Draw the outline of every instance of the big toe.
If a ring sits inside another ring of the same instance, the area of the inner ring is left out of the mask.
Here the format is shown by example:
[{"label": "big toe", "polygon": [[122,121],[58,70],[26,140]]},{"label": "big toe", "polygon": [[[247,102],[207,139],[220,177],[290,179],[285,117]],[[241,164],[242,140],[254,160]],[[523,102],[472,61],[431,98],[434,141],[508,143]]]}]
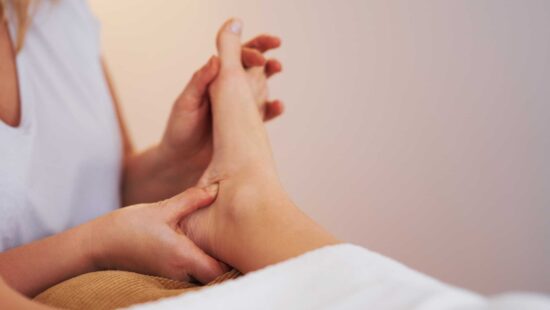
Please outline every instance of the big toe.
[{"label": "big toe", "polygon": [[238,67],[242,67],[241,58],[241,36],[243,24],[241,20],[237,19],[231,19],[226,21],[220,29],[217,36],[217,47],[221,62],[222,68]]}]

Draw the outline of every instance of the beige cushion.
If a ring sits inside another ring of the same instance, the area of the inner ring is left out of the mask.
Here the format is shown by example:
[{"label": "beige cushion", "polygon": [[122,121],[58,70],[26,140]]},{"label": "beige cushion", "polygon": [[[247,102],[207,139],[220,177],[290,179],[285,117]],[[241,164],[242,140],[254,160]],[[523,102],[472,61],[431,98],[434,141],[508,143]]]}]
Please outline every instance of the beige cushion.
[{"label": "beige cushion", "polygon": [[[63,282],[48,289],[34,298],[41,303],[60,308],[67,309],[113,309],[156,300],[167,297],[179,295],[206,287],[193,283],[176,281],[164,278],[122,271],[101,271],[81,275]],[[236,278],[240,275],[237,271],[233,270],[217,278],[206,286],[214,285],[230,279]]]}]

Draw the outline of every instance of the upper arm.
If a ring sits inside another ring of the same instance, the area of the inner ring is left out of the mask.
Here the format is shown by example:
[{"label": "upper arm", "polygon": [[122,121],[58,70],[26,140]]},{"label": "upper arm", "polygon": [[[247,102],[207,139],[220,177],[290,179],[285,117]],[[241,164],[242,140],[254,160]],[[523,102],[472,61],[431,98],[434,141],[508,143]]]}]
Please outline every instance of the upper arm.
[{"label": "upper arm", "polygon": [[119,99],[115,90],[113,82],[105,60],[102,58],[101,60],[105,79],[108,85],[109,91],[111,95],[118,121],[120,131],[123,142],[124,157],[125,159],[134,153],[134,149],[122,112]]}]

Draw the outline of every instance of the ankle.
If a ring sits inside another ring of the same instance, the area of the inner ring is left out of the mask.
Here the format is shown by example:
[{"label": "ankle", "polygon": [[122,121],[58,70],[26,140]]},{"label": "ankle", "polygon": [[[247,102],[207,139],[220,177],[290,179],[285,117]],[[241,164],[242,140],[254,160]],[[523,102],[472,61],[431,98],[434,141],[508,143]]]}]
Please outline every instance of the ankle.
[{"label": "ankle", "polygon": [[291,201],[279,182],[276,178],[269,177],[263,173],[258,174],[245,174],[240,176],[236,176],[220,183],[221,193],[220,197],[223,199],[223,215],[225,220],[240,223],[249,218],[256,218],[261,213],[269,212],[274,209],[280,209],[282,205],[291,205]]}]

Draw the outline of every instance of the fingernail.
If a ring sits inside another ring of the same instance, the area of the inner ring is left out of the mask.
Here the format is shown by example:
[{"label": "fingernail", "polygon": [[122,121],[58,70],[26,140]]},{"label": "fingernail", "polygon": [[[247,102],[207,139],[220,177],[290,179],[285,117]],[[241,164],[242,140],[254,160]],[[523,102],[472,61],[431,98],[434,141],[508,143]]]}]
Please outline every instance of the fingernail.
[{"label": "fingernail", "polygon": [[219,189],[219,185],[218,183],[214,183],[204,188],[205,191],[210,195],[215,197],[217,194]]},{"label": "fingernail", "polygon": [[240,36],[242,29],[242,22],[240,20],[236,19],[234,20],[233,20],[230,26],[230,31],[236,34],[239,34]]},{"label": "fingernail", "polygon": [[214,56],[211,56],[208,61],[207,64],[207,66],[205,67],[210,67],[211,66],[213,62]]}]

